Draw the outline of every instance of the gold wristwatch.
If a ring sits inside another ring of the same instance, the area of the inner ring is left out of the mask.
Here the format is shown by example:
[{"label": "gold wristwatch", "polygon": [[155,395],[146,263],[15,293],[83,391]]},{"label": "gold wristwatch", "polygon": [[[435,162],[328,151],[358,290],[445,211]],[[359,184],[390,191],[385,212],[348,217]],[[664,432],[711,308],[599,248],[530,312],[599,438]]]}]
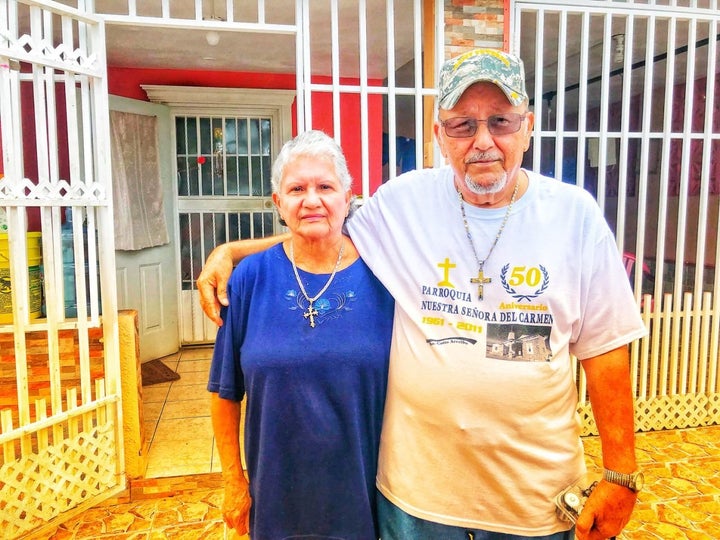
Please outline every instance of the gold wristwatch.
[{"label": "gold wristwatch", "polygon": [[603,473],[603,479],[611,483],[626,487],[636,493],[640,491],[644,484],[644,475],[640,470],[629,474],[622,473],[604,468]]}]

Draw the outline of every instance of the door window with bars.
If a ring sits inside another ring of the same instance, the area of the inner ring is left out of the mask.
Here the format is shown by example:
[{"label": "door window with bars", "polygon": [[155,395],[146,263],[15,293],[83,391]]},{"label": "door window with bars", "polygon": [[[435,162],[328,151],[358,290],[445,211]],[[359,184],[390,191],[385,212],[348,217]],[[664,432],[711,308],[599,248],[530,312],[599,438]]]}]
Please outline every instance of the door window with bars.
[{"label": "door window with bars", "polygon": [[178,116],[175,121],[177,173],[177,187],[181,256],[182,290],[194,290],[196,280],[208,255],[217,245],[232,240],[267,236],[275,233],[277,224],[271,198],[271,172],[272,158],[271,119],[262,117]]},{"label": "door window with bars", "polygon": [[271,193],[270,180],[271,158],[271,123],[269,118],[176,117],[176,148],[178,179],[177,192],[179,197],[203,197],[250,196],[269,197]]}]

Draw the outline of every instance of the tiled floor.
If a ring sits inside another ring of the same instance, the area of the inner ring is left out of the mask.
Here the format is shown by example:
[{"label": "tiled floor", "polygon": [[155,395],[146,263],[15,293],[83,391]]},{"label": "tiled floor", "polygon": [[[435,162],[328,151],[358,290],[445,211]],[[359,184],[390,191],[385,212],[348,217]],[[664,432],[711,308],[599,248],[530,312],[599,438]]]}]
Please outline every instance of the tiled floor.
[{"label": "tiled floor", "polygon": [[180,379],[169,383],[162,383],[143,387],[143,409],[145,421],[145,434],[149,441],[148,462],[145,478],[158,478],[216,472],[220,472],[220,464],[215,450],[211,424],[209,394],[206,389],[207,379],[212,351],[211,347],[183,348],[179,353],[162,358],[163,363],[180,374]]},{"label": "tiled floor", "polygon": [[[618,538],[622,540],[720,540],[720,426],[638,434],[637,444],[639,461],[646,474],[647,486],[641,493],[631,520],[625,530]],[[220,515],[222,496],[218,474],[207,474],[177,479],[176,495],[99,506],[64,524],[53,534],[42,537],[54,540],[96,540],[103,539],[162,540],[220,540],[239,537],[226,534]],[[598,438],[589,438],[585,440],[589,467],[597,466],[599,453]],[[440,540],[436,539],[407,539],[412,540]]]},{"label": "tiled floor", "polygon": [[[145,387],[143,391],[148,434],[152,433],[147,478],[133,483],[125,494],[100,506],[91,509],[38,538],[54,540],[163,540],[222,540],[226,539],[247,540],[225,531],[220,510],[223,494],[218,464],[214,452],[208,400],[205,384],[211,349],[184,349],[181,354],[165,358],[166,363],[181,374],[180,380],[168,384]],[[638,460],[646,475],[646,488],[642,491],[630,522],[619,538],[623,540],[720,540],[720,425],[702,428],[641,433],[637,437]],[[585,438],[586,458],[590,469],[600,467],[600,446],[598,437]]]},{"label": "tiled floor", "polygon": [[[636,540],[673,540],[680,539],[703,540],[720,540],[720,425],[694,429],[651,432],[638,434],[636,442],[638,464],[644,470],[646,486],[640,494],[631,519],[622,535],[617,538]],[[601,464],[599,439],[595,437],[585,440],[586,461],[589,467],[599,468]]]}]

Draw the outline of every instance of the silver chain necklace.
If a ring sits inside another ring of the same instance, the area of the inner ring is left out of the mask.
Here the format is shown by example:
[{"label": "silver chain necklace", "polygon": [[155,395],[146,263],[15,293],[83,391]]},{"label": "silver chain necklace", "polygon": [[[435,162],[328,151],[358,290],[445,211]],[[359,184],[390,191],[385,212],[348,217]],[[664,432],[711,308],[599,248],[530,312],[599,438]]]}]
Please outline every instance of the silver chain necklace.
[{"label": "silver chain necklace", "polygon": [[305,298],[309,303],[307,310],[303,313],[304,318],[309,319],[310,325],[311,327],[315,328],[315,316],[318,316],[318,311],[314,309],[313,304],[329,287],[335,276],[343,256],[344,248],[344,240],[342,243],[339,251],[337,260],[329,279],[324,286],[314,297],[310,298],[306,291],[300,278],[294,258],[293,243],[291,239],[289,250],[291,262],[295,277],[302,293]]},{"label": "silver chain necklace", "polygon": [[478,285],[478,299],[483,300],[483,285],[492,282],[491,278],[484,276],[483,269],[485,263],[489,258],[498,242],[507,222],[518,192],[519,184],[519,177],[516,181],[512,196],[501,225],[489,250],[485,258],[481,261],[478,256],[477,253],[466,216],[463,197],[461,191],[457,189],[460,203],[460,207],[464,225],[468,239],[478,266],[478,274],[476,278],[471,278],[470,283]]}]

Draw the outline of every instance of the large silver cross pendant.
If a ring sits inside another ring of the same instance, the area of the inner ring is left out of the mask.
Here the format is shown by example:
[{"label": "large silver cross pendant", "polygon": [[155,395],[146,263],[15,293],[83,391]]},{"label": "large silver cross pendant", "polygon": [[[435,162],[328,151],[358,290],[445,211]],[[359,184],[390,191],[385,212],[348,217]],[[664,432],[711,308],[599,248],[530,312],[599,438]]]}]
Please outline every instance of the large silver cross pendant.
[{"label": "large silver cross pendant", "polygon": [[484,276],[482,265],[478,270],[478,274],[477,278],[471,278],[470,281],[473,284],[478,284],[478,299],[481,300],[483,299],[483,285],[491,282],[491,278]]},{"label": "large silver cross pendant", "polygon": [[304,314],[304,318],[309,319],[310,323],[310,326],[314,328],[315,326],[315,321],[314,317],[318,315],[318,311],[313,308],[312,303],[310,303],[308,307],[306,312]]}]

